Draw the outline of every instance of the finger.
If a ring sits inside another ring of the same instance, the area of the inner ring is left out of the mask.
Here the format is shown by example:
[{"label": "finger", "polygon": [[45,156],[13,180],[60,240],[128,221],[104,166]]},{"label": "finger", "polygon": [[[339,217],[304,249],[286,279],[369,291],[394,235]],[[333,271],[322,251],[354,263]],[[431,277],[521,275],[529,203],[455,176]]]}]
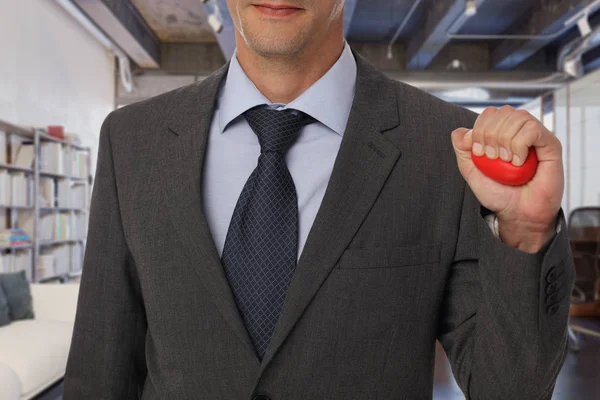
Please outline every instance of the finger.
[{"label": "finger", "polygon": [[516,166],[521,166],[525,162],[530,148],[537,142],[539,143],[543,132],[542,130],[543,126],[536,119],[531,119],[526,121],[515,137],[513,139],[511,143],[511,147],[513,154],[513,158],[512,163]]},{"label": "finger", "polygon": [[494,107],[487,107],[480,115],[477,119],[474,125],[473,130],[472,139],[473,143],[472,152],[477,156],[483,156],[485,153],[485,147],[486,127],[489,123],[488,121],[492,121],[496,119],[494,117],[498,110]]},{"label": "finger", "polygon": [[501,156],[500,152],[501,142],[502,126],[511,116],[515,111],[513,107],[506,105],[497,110],[493,115],[493,117],[487,120],[484,126],[484,131],[485,153],[487,158],[492,159],[496,159]]},{"label": "finger", "polygon": [[534,118],[530,113],[524,110],[516,110],[512,109],[510,113],[506,116],[498,129],[498,137],[499,157],[506,162],[512,162],[514,154],[512,150],[512,142],[514,138],[519,132],[526,122]]},{"label": "finger", "polygon": [[451,138],[454,148],[457,153],[463,153],[470,158],[470,154],[472,147],[472,133],[473,131],[467,128],[459,128],[452,132]]},{"label": "finger", "polygon": [[515,155],[512,163],[517,166],[522,165],[525,161],[530,147],[535,147],[539,162],[560,160],[562,156],[562,147],[559,140],[549,131],[537,119],[533,118],[525,123],[519,132],[514,138],[511,146]]}]

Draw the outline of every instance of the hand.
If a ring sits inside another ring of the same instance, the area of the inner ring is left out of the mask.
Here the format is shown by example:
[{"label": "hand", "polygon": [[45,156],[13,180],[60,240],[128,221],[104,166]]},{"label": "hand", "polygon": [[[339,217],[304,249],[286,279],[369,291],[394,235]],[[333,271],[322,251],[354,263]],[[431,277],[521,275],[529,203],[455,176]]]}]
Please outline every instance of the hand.
[{"label": "hand", "polygon": [[[501,239],[509,245],[531,253],[537,252],[554,233],[557,215],[561,206],[564,184],[564,175],[562,159],[562,147],[559,140],[534,117],[524,110],[516,110],[508,105],[498,109],[490,106],[479,116],[472,130],[465,128],[459,128],[452,133],[452,141],[456,154],[460,172],[481,204],[481,205],[497,214]],[[490,159],[501,158],[518,166],[524,164],[530,146],[535,147],[539,161],[537,172],[533,179],[523,186],[507,186],[490,179],[477,169],[472,160],[471,151],[478,156],[485,154]]]}]

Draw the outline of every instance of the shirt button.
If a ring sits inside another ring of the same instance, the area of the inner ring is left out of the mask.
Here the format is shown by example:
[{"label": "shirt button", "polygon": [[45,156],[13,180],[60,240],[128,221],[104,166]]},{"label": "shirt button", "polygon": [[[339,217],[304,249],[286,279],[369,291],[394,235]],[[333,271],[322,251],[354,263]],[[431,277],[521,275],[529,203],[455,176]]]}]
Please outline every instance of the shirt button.
[{"label": "shirt button", "polygon": [[252,400],[270,400],[270,398],[264,395],[256,395],[258,396],[254,396]]},{"label": "shirt button", "polygon": [[557,272],[556,267],[551,267],[546,276],[546,282],[550,284],[551,283],[555,282],[557,278]]}]

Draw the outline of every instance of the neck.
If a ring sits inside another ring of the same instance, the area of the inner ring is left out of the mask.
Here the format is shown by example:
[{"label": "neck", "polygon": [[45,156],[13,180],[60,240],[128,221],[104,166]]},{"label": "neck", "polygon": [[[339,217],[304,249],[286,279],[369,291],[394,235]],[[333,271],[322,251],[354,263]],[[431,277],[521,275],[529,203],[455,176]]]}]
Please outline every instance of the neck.
[{"label": "neck", "polygon": [[238,41],[238,46],[236,52],[237,59],[245,73],[263,95],[273,103],[288,104],[299,96],[317,81],[337,62],[344,48],[343,34],[321,43],[309,46],[297,54],[289,56],[268,56],[260,55],[248,48],[243,39]]}]

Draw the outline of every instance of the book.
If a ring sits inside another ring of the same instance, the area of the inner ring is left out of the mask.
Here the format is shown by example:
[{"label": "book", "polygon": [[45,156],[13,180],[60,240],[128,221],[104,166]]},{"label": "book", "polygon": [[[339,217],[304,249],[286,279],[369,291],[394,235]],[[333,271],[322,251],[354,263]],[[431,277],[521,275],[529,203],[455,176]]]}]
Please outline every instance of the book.
[{"label": "book", "polygon": [[35,155],[35,148],[33,142],[22,142],[18,147],[16,153],[15,158],[12,163],[13,165],[24,168],[29,168],[29,169],[33,168],[33,163]]},{"label": "book", "polygon": [[40,189],[39,193],[42,201],[42,207],[55,207],[56,205],[55,184],[55,180],[52,178],[48,178],[40,177]]},{"label": "book", "polygon": [[7,162],[7,145],[6,134],[4,131],[0,130],[0,164],[6,164]]},{"label": "book", "polygon": [[29,235],[28,235],[21,229],[15,228],[17,229],[8,229],[4,231],[0,232],[0,246],[8,247],[13,246],[22,245],[31,243],[31,239]]},{"label": "book", "polygon": [[9,172],[6,170],[0,170],[0,205],[6,206],[11,205],[11,178]]},{"label": "book", "polygon": [[64,174],[64,157],[63,153],[65,152],[61,143],[49,142],[42,142],[41,144],[40,161],[41,171],[46,172],[57,174]]},{"label": "book", "polygon": [[29,206],[29,183],[27,175],[24,173],[14,173],[14,172],[10,174],[11,183],[10,190],[11,195],[10,198],[10,205],[15,206]]},{"label": "book", "polygon": [[33,238],[34,230],[34,211],[30,210],[20,211],[17,217],[17,226],[21,229],[28,235]]}]

